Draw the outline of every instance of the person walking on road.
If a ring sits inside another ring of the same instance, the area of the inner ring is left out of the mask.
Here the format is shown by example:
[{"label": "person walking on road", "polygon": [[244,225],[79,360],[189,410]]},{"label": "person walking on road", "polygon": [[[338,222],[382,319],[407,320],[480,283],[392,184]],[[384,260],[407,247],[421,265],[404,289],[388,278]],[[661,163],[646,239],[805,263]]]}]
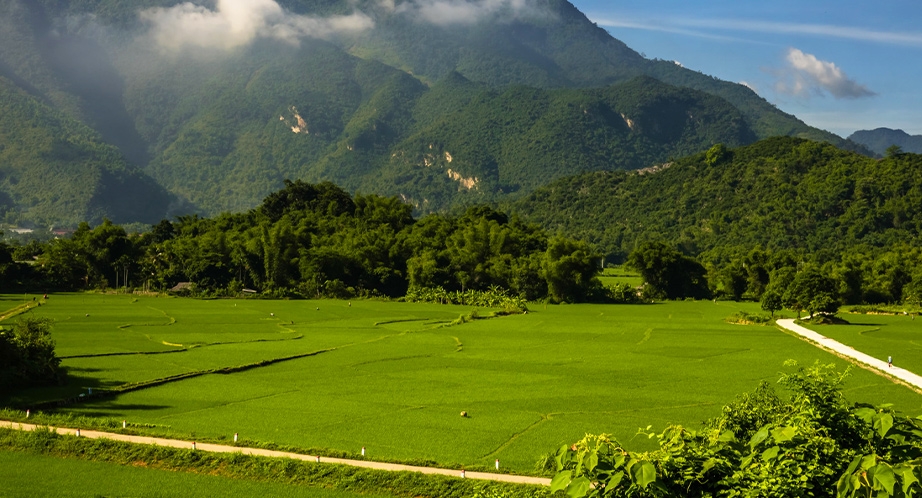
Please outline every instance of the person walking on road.
[{"label": "person walking on road", "polygon": [[892,368],[892,356],[888,356],[888,367]]}]

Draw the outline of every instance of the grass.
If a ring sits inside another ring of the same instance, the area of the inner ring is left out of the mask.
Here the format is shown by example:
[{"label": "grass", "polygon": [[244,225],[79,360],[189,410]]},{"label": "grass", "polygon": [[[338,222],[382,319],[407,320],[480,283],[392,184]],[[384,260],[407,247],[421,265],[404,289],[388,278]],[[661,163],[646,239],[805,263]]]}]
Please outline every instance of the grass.
[{"label": "grass", "polygon": [[104,491],[119,496],[296,496],[340,498],[376,497],[409,498],[468,498],[474,496],[503,496],[507,498],[542,498],[550,495],[546,487],[461,479],[454,476],[430,475],[414,472],[394,472],[290,459],[207,452],[54,434],[50,430],[22,431],[0,429],[0,463],[6,458],[18,463],[8,466],[0,465],[0,476],[5,475],[3,468],[15,469],[16,478],[0,480],[0,495],[23,491],[32,496],[99,496]]},{"label": "grass", "polygon": [[[724,319],[737,312],[758,313],[758,303],[675,302],[643,305],[582,305],[536,306],[528,313],[443,327],[471,310],[465,307],[371,301],[314,301],[198,300],[71,294],[50,296],[49,303],[31,312],[56,318],[54,333],[73,379],[70,386],[27,391],[3,404],[22,405],[78,393],[87,387],[106,388],[187,372],[237,365],[322,350],[327,352],[230,374],[210,374],[63,407],[61,413],[129,420],[161,435],[228,440],[235,433],[246,439],[300,448],[323,448],[355,454],[364,446],[370,459],[411,461],[432,460],[444,465],[491,468],[497,458],[504,469],[528,473],[540,456],[589,433],[609,432],[635,450],[649,448],[651,441],[634,435],[639,427],[661,428],[674,423],[695,427],[741,393],[753,390],[761,380],[775,382],[785,360],[794,359],[804,365],[818,361],[845,366],[843,361],[773,327],[729,324]],[[845,389],[852,401],[891,402],[909,414],[922,414],[922,396],[861,369],[856,369]],[[85,357],[90,353],[133,352],[157,354]]]},{"label": "grass", "polygon": [[119,496],[146,497],[176,497],[253,496],[305,498],[373,498],[390,496],[384,494],[372,495],[273,482],[263,482],[150,468],[109,463],[61,458],[54,456],[15,451],[0,451],[0,495],[11,498],[29,498],[37,496],[76,497]]},{"label": "grass", "polygon": [[634,287],[639,287],[643,283],[642,278],[639,273],[619,266],[620,267],[611,267],[605,268],[600,276],[598,277],[603,285],[608,286],[618,283],[626,283]]},{"label": "grass", "polygon": [[918,374],[922,374],[922,318],[904,315],[857,314],[841,314],[838,315],[850,324],[828,325],[805,325],[810,329],[886,362],[888,355],[893,357],[894,365]]}]

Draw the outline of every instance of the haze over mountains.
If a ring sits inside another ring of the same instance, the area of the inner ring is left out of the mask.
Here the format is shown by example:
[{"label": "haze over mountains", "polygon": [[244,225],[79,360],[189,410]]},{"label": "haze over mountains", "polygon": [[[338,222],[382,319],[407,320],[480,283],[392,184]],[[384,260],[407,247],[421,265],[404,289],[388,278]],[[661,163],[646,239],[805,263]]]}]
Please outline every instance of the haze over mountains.
[{"label": "haze over mountains", "polygon": [[848,137],[849,140],[863,145],[877,154],[884,155],[889,147],[895,145],[901,148],[904,152],[908,152],[922,154],[922,135],[910,135],[902,130],[895,130],[887,128],[878,128],[873,130],[861,130],[857,131]]},{"label": "haze over mountains", "polygon": [[352,191],[397,195],[424,213],[468,204],[518,198],[557,178],[587,171],[637,169],[707,149],[717,142],[737,147],[775,134],[829,141],[839,146],[862,150],[859,146],[786,115],[743,85],[721,81],[666,61],[645,59],[595,25],[564,0],[285,0],[225,0],[197,5],[168,0],[118,1],[0,0],[0,220],[19,224],[74,225],[80,221],[155,222],[164,217],[195,212],[207,214],[248,209],[282,186],[283,179],[330,180]]}]

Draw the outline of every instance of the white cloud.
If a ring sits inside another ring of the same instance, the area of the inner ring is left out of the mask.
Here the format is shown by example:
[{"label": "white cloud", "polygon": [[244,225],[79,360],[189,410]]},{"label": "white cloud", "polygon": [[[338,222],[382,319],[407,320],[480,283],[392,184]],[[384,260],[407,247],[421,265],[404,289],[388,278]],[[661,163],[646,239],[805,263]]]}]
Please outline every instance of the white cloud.
[{"label": "white cloud", "polygon": [[786,58],[788,67],[781,71],[775,89],[780,92],[798,96],[820,95],[827,92],[837,99],[853,99],[874,96],[875,92],[849,78],[841,69],[831,62],[821,60],[811,54],[807,54],[796,48],[789,48]]},{"label": "white cloud", "polygon": [[[548,11],[535,6],[533,0],[409,0],[397,4],[394,10],[399,13],[408,15],[423,21],[438,25],[458,25],[471,24],[484,20],[507,20],[538,16],[543,17],[550,15]],[[384,2],[391,0],[382,0],[381,5],[388,5]]]},{"label": "white cloud", "polygon": [[711,18],[698,19],[685,17],[679,18],[659,18],[654,22],[646,22],[633,19],[629,17],[609,18],[591,18],[594,22],[607,27],[636,29],[665,32],[701,38],[729,41],[753,41],[720,34],[716,32],[758,33],[791,35],[791,34],[862,41],[922,48],[922,32],[881,31],[851,26],[749,20],[745,19]]},{"label": "white cloud", "polygon": [[875,42],[889,44],[922,47],[922,32],[877,31],[858,27],[816,24],[757,21],[741,19],[676,19],[672,21],[678,25],[702,28],[749,32],[758,32],[776,34],[797,34]]},{"label": "white cloud", "polygon": [[293,14],[285,10],[273,0],[218,0],[214,10],[188,2],[168,8],[154,8],[141,11],[140,16],[150,27],[149,34],[158,45],[167,50],[178,51],[188,47],[214,49],[230,49],[246,45],[259,38],[272,38],[296,45],[303,37],[328,38],[340,33],[361,31],[373,27],[372,19],[359,11],[347,16],[335,16],[323,18]]},{"label": "white cloud", "polygon": [[757,94],[759,93],[757,88],[756,85],[751,83],[744,80],[743,81],[739,81],[739,84],[745,86]]}]

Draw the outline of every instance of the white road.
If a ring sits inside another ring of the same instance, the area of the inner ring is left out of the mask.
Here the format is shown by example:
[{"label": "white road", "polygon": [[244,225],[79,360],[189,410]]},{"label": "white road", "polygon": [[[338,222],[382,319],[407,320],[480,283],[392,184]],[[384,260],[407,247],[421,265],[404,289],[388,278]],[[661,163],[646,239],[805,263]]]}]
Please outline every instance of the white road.
[{"label": "white road", "polygon": [[896,366],[889,367],[886,359],[878,359],[839,342],[824,336],[816,332],[794,323],[795,319],[780,319],[775,322],[783,328],[797,334],[823,348],[852,359],[864,365],[903,382],[918,389],[922,389],[922,376]]},{"label": "white road", "polygon": [[[418,472],[426,474],[438,474],[462,478],[462,470],[414,466],[364,460],[356,460],[306,455],[302,454],[245,447],[202,443],[180,440],[120,434],[70,428],[50,428],[60,434],[67,434],[94,439],[107,439],[140,444],[144,444],[220,453],[237,453],[267,457],[288,458],[313,462],[346,465],[380,470]],[[537,477],[466,471],[463,477],[467,478],[525,484],[550,486],[550,479]],[[0,427],[22,430],[34,430],[41,426],[9,421],[0,421]]]}]

